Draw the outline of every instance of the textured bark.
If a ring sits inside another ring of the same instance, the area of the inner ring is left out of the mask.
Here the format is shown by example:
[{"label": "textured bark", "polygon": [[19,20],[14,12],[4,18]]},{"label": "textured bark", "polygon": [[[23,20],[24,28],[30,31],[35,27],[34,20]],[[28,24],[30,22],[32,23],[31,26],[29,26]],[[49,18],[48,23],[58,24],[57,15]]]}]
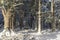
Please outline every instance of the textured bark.
[{"label": "textured bark", "polygon": [[9,17],[4,17],[4,28],[8,28],[10,26],[10,22]]},{"label": "textured bark", "polygon": [[5,10],[2,10],[2,12],[4,19],[4,29],[8,29],[9,31],[12,27],[12,17],[10,16],[12,16],[10,11],[5,12]]}]

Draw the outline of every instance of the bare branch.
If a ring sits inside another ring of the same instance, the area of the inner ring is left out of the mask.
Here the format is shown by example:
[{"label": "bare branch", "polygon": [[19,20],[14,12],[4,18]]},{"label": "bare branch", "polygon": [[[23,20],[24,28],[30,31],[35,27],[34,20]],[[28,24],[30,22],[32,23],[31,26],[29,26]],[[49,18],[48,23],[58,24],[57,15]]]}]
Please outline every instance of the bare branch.
[{"label": "bare branch", "polygon": [[3,16],[7,15],[6,14],[6,9],[4,7],[0,7],[2,11]]},{"label": "bare branch", "polygon": [[23,5],[23,3],[18,3],[20,4],[14,4],[13,7],[20,5]]},{"label": "bare branch", "polygon": [[14,6],[23,5],[23,3],[22,3],[18,3],[20,4],[16,4],[12,5],[10,9],[9,9],[11,12],[12,8],[16,7]]},{"label": "bare branch", "polygon": [[5,16],[5,11],[3,9],[2,12],[3,16]]}]

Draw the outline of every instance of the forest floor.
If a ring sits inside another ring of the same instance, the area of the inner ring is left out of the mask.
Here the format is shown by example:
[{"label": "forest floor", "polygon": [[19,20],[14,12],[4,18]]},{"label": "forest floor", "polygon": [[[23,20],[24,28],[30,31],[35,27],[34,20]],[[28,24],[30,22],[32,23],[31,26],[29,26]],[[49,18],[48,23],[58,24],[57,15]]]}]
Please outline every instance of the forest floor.
[{"label": "forest floor", "polygon": [[[6,35],[8,36],[4,35],[1,36],[1,32],[0,35],[0,40],[60,40],[60,31],[55,30],[57,31],[54,32],[51,32],[48,28],[47,30],[43,30],[40,36],[38,33],[30,33],[32,34],[27,33],[23,34],[21,33],[17,33],[17,34],[13,32],[12,31],[11,35]],[[4,34],[3,32],[2,34]]]}]

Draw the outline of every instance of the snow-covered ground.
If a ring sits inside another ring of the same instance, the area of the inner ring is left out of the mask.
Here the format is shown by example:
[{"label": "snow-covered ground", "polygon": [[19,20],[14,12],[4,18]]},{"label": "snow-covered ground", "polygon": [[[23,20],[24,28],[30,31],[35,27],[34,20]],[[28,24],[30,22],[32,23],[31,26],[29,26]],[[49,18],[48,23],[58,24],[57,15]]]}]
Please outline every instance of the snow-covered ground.
[{"label": "snow-covered ground", "polygon": [[48,32],[44,31],[46,32],[42,31],[44,32],[40,37],[41,40],[60,40],[60,31],[50,32]]},{"label": "snow-covered ground", "polygon": [[56,30],[57,31],[53,32],[48,29],[49,30],[46,30],[42,31],[41,35],[34,35],[35,40],[60,40],[60,31]]},{"label": "snow-covered ground", "polygon": [[[47,30],[42,31],[41,35],[38,35],[37,31],[36,33],[30,33],[32,34],[27,33],[23,34],[24,33],[17,33],[17,34],[12,32],[11,35],[12,36],[5,36],[7,35],[1,36],[0,40],[60,40],[60,31],[56,30],[55,32],[51,32],[49,29]],[[1,34],[0,33],[0,35],[1,35]]]}]

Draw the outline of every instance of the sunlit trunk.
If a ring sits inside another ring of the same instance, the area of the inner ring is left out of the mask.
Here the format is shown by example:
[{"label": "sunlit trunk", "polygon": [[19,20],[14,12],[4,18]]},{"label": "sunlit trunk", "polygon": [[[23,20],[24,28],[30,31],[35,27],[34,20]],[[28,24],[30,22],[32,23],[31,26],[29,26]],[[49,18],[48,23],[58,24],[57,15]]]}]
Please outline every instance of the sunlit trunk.
[{"label": "sunlit trunk", "polygon": [[2,12],[4,19],[4,30],[9,30],[9,32],[12,26],[12,20],[11,13],[9,11],[5,12],[5,10],[2,10]]},{"label": "sunlit trunk", "polygon": [[4,35],[8,36],[7,35],[9,36],[13,33],[15,33],[11,30],[14,26],[14,19],[15,15],[14,17],[10,11],[5,12],[3,9],[2,12],[4,19],[4,29],[1,34]]},{"label": "sunlit trunk", "polygon": [[41,13],[40,8],[41,10],[41,5],[40,0],[39,1],[39,6],[38,10],[39,8],[38,17],[38,33],[41,34],[41,20],[40,15]]},{"label": "sunlit trunk", "polygon": [[10,21],[9,17],[5,16],[7,17],[4,17],[4,29],[6,29],[10,27]]}]

